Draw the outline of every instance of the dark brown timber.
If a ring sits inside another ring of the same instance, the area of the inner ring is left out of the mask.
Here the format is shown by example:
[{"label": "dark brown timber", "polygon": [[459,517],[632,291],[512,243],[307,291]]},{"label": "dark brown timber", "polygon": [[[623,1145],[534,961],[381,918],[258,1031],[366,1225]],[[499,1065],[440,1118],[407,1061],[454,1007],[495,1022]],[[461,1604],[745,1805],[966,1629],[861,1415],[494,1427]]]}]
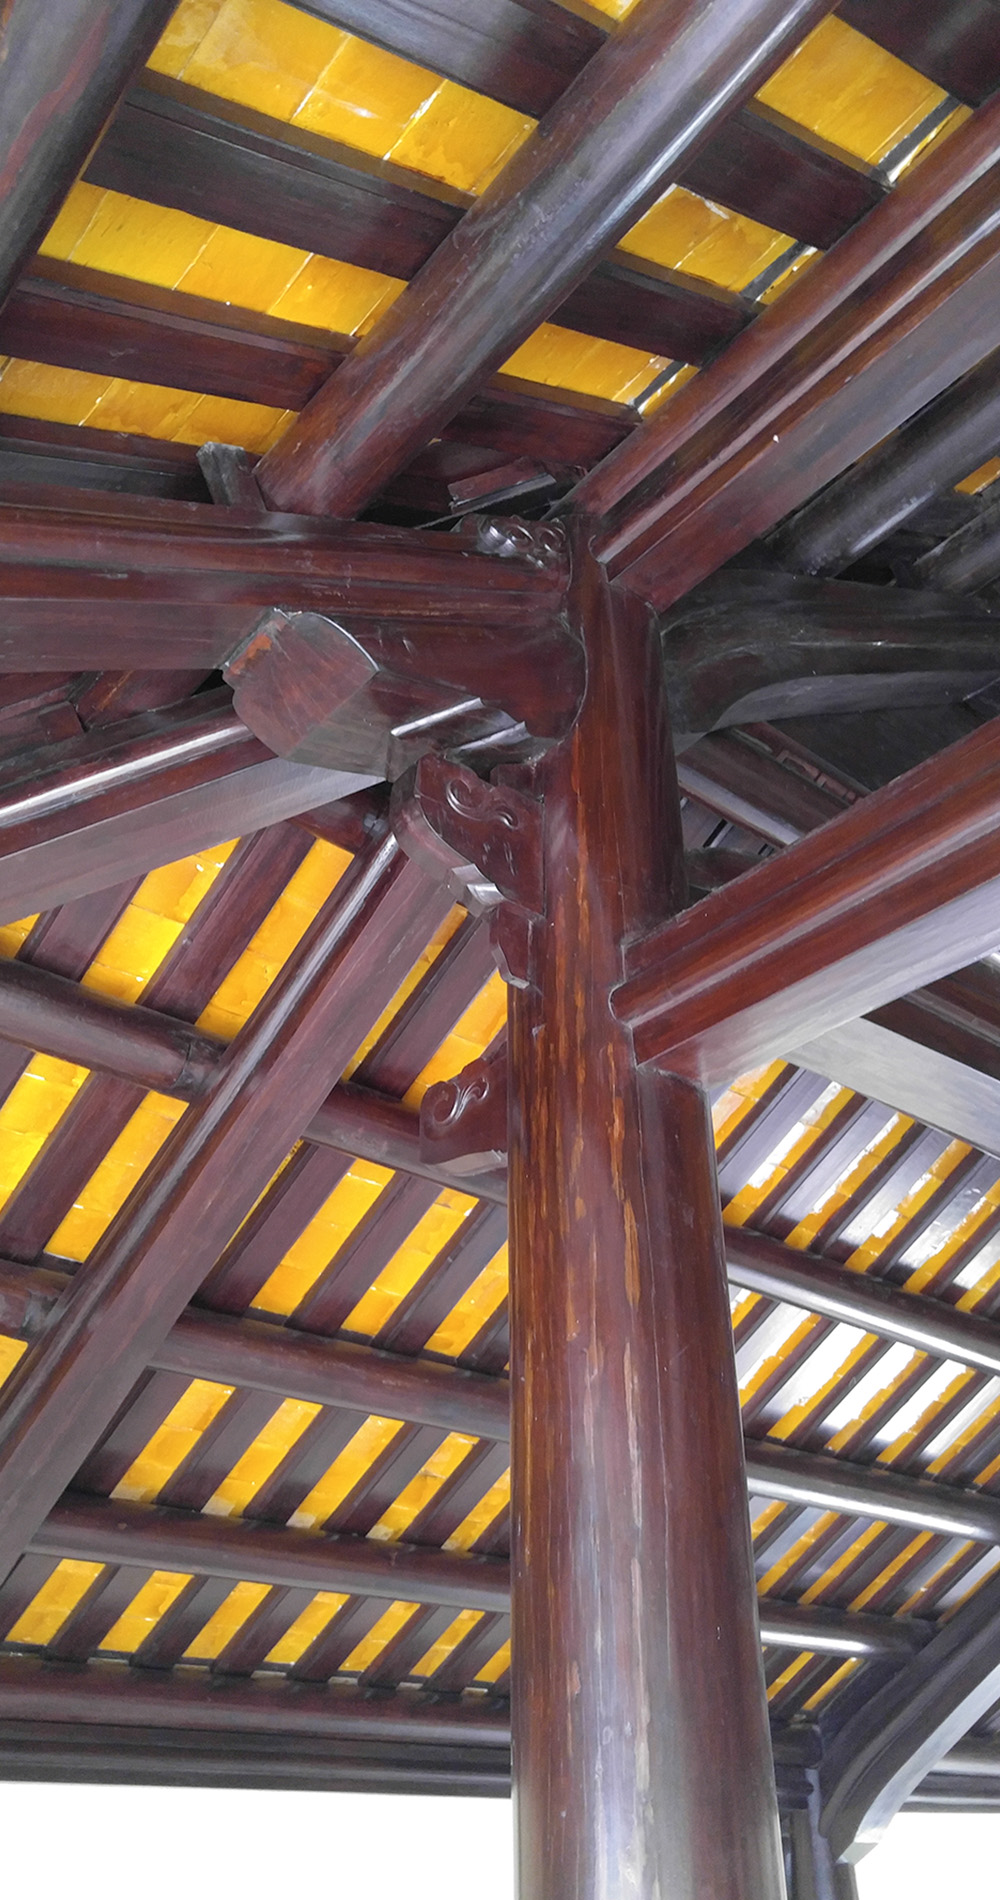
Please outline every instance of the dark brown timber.
[{"label": "dark brown timber", "polygon": [[445,913],[447,900],[404,860],[391,839],[355,861],[228,1053],[213,1090],[187,1111],[95,1251],[47,1336],[24,1357],[8,1384],[0,1426],[4,1468],[0,1497],[0,1572],[7,1573],[169,1330],[382,1009]]},{"label": "dark brown timber", "polygon": [[512,993],[511,1060],[514,1741],[521,1892],[530,1900],[557,1893],[596,1897],[624,1878],[638,1893],[762,1900],[780,1894],[779,1848],[760,1665],[722,1237],[707,1109],[696,1087],[642,1073],[607,1008],[626,937],[678,902],[679,854],[667,715],[652,626],[643,608],[612,597],[581,541],[572,611],[588,645],[588,694],[574,736],[539,768],[535,787],[544,794],[545,921],[534,938],[534,988]]},{"label": "dark brown timber", "polygon": [[994,168],[1000,146],[1000,103],[982,108],[735,343],[698,383],[680,392],[635,438],[631,449],[614,454],[577,489],[576,505],[609,516],[597,546],[601,558],[661,607],[670,604],[729,555],[772,526],[997,346],[996,328],[985,312],[997,306],[988,286],[999,269]]},{"label": "dark brown timber", "polygon": [[3,11],[3,57],[0,63],[0,305],[5,299],[27,258],[37,248],[113,106],[154,47],[173,10],[175,0],[51,0],[42,8],[32,0],[9,0]]},{"label": "dark brown timber", "polygon": [[996,1701],[1000,1680],[996,1641],[1000,1624],[1000,1581],[994,1576],[951,1616],[924,1651],[858,1711],[834,1738],[822,1771],[824,1830],[837,1857],[856,1862],[875,1845],[906,1799]]},{"label": "dark brown timber", "polygon": [[345,515],[356,513],[460,409],[470,391],[501,364],[650,205],[680,163],[702,145],[713,123],[750,96],[825,8],[814,0],[736,0],[724,11],[650,0],[609,40],[353,355],[260,465],[259,478],[269,505]]},{"label": "dark brown timber", "polygon": [[22,754],[0,769],[0,919],[15,919],[142,874],[155,866],[299,813],[372,783],[372,774],[336,773],[275,758],[236,715],[226,694],[215,692],[155,715],[141,715],[60,745]]},{"label": "dark brown timber", "polygon": [[755,1064],[892,999],[990,950],[1000,935],[1000,795],[997,790],[1000,720],[995,720],[863,800],[823,828],[692,908],[636,946],[614,1007],[634,1031],[640,1060],[660,1062],[706,1081],[724,1082]]},{"label": "dark brown timber", "polygon": [[199,1680],[97,1663],[84,1670],[52,1667],[31,1657],[0,1657],[0,1712],[4,1721],[68,1720],[95,1723],[148,1724],[186,1729],[311,1734],[332,1738],[428,1741],[457,1740],[501,1750],[509,1740],[507,1711],[475,1703],[445,1702],[406,1695],[370,1697],[352,1685],[268,1684],[247,1680],[216,1681],[208,1688]]}]

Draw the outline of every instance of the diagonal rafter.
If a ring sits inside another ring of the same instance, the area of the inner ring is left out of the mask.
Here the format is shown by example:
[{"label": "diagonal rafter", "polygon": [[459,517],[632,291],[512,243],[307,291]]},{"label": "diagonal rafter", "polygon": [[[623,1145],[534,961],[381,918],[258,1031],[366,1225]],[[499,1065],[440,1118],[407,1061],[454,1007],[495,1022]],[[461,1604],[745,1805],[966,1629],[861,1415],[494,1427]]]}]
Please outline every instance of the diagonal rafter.
[{"label": "diagonal rafter", "polygon": [[261,487],[271,505],[344,515],[355,513],[457,412],[470,392],[493,372],[652,203],[683,159],[702,147],[714,123],[749,97],[826,8],[812,0],[745,0],[727,9],[646,0],[607,42],[390,309],[260,466]]},{"label": "diagonal rafter", "polygon": [[402,857],[392,840],[375,845],[351,867],[248,1024],[232,1044],[212,1090],[188,1110],[97,1248],[45,1339],[27,1354],[8,1384],[0,1425],[4,1474],[0,1496],[0,1571],[6,1574],[142,1371],[160,1338],[168,1331],[375,1020],[446,912],[449,901]]}]

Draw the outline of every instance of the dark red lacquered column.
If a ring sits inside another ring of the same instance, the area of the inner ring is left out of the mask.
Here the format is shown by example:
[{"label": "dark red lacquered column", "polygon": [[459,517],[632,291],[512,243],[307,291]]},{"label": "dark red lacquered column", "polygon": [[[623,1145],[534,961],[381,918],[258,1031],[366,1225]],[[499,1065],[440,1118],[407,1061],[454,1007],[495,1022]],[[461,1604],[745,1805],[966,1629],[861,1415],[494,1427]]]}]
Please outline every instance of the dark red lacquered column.
[{"label": "dark red lacquered column", "polygon": [[681,902],[682,859],[677,795],[655,631],[645,606],[611,592],[580,537],[571,608],[586,642],[590,680],[578,727],[543,763],[546,917],[535,939],[534,988],[511,992],[511,1155],[514,1538],[514,1764],[520,1900],[777,1900],[784,1889],[757,1621],[739,1414],[710,1121],[704,1096],[690,1083],[637,1070],[629,1036],[614,1019],[608,998],[621,973],[621,943]]}]

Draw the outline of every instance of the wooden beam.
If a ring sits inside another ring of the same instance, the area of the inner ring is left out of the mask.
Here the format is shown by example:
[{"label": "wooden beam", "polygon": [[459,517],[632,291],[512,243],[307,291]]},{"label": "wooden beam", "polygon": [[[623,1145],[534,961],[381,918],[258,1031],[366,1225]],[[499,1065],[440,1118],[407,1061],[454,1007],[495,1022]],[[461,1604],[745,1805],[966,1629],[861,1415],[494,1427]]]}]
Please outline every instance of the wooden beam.
[{"label": "wooden beam", "polygon": [[1000,351],[994,351],[942,395],[894,433],[856,468],[847,470],[778,532],[770,544],[779,561],[793,572],[836,574],[905,522],[942,490],[950,488],[994,453],[1000,441]]},{"label": "wooden beam", "polygon": [[376,327],[259,467],[262,488],[271,505],[344,515],[358,512],[408,460],[458,412],[467,396],[556,308],[599,258],[651,204],[684,157],[704,142],[712,123],[747,98],[824,9],[813,0],[777,0],[751,6],[739,0],[724,13],[652,0],[609,40]]},{"label": "wooden beam", "polygon": [[823,1830],[837,1859],[859,1861],[879,1840],[899,1808],[996,1701],[1000,1690],[997,1638],[1000,1630],[1000,1579],[992,1577],[952,1614],[922,1653],[855,1712],[831,1741],[822,1766]]},{"label": "wooden beam", "polygon": [[914,1532],[925,1531],[991,1545],[1000,1543],[1000,1501],[984,1492],[939,1484],[936,1480],[909,1476],[889,1468],[853,1465],[837,1457],[801,1452],[775,1440],[748,1440],[746,1458],[750,1493],[801,1506],[895,1524]]},{"label": "wooden beam", "polygon": [[5,771],[0,764],[0,917],[10,921],[118,883],[197,850],[261,828],[372,782],[372,774],[332,773],[278,759],[242,724],[225,694],[213,693],[154,715],[142,715],[34,754],[21,751]]},{"label": "wooden beam", "polygon": [[163,499],[206,502],[208,497],[192,446],[117,432],[4,415],[0,417],[0,496],[12,485],[30,484],[82,490],[90,489],[153,495]]},{"label": "wooden beam", "polygon": [[[576,16],[552,0],[495,0],[472,16],[459,0],[436,0],[433,7],[416,8],[402,0],[295,0],[304,9],[405,58],[536,118],[548,111],[604,43],[607,27],[597,14]],[[676,183],[819,248],[827,248],[880,199],[886,188],[872,168],[853,162],[751,101],[716,128],[704,148],[680,168]]]},{"label": "wooden beam", "polygon": [[629,959],[627,980],[616,993],[615,1009],[634,1032],[638,1057],[716,1083],[886,1002],[992,949],[1000,934],[1000,806],[996,770],[1000,757],[1000,721],[995,720],[860,802],[818,831],[646,937]]},{"label": "wooden beam", "polygon": [[33,0],[10,0],[3,13],[4,54],[0,74],[0,300],[1,305],[29,255],[38,247],[113,106],[153,49],[173,10],[174,0],[54,0],[41,11]]},{"label": "wooden beam", "polygon": [[945,594],[958,595],[972,592],[994,580],[1000,572],[1000,502],[988,499],[975,517],[914,563],[917,578],[929,586],[941,589]]},{"label": "wooden beam", "polygon": [[[727,570],[706,580],[665,617],[662,628],[666,677],[676,744],[681,751],[708,731],[736,724],[829,712],[940,703],[947,698],[961,699],[1000,674],[1000,626],[979,602],[957,603],[945,593],[796,577],[767,570]],[[1000,368],[998,364],[997,438],[1000,442]]]},{"label": "wooden beam", "polygon": [[0,1574],[8,1572],[201,1282],[382,1010],[441,919],[448,901],[403,859],[389,839],[355,860],[229,1051],[214,1088],[186,1112],[93,1253],[52,1329],[23,1359],[8,1381],[0,1423],[4,1470],[0,1489]]},{"label": "wooden beam", "polygon": [[203,1732],[195,1726],[185,1730],[100,1722],[66,1722],[46,1703],[47,1721],[0,1721],[0,1774],[5,1782],[25,1782],[292,1790],[315,1793],[370,1792],[503,1798],[509,1795],[509,1763],[503,1749],[486,1751],[457,1742],[436,1744],[374,1741],[362,1734],[345,1741],[278,1733],[246,1734],[240,1728]]},{"label": "wooden beam", "polygon": [[[221,304],[208,299],[38,256],[0,315],[0,348],[36,361],[113,376],[131,375],[141,382],[177,382],[181,388],[299,410],[354,347],[354,339]],[[621,404],[498,375],[444,431],[450,441],[496,454],[538,456],[569,466],[590,467],[635,429],[638,414]],[[164,463],[176,486],[185,474],[191,488],[177,489],[178,500],[206,500],[192,448],[109,431],[31,422],[20,416],[0,416],[0,480],[56,481],[46,470],[59,456],[71,467],[101,463],[130,477],[137,492],[176,492],[150,485]],[[404,470],[393,498],[412,498],[424,458],[418,458],[411,478]],[[19,476],[13,458],[35,453],[43,468]]]},{"label": "wooden beam", "polygon": [[992,0],[965,0],[962,6],[929,13],[922,0],[842,0],[837,12],[845,21],[966,104],[980,106],[1000,85],[1000,29]]},{"label": "wooden beam", "polygon": [[398,628],[441,625],[455,640],[468,625],[492,631],[485,652],[517,628],[522,648],[526,634],[554,628],[565,586],[565,565],[552,555],[540,564],[509,548],[504,559],[482,554],[462,538],[366,524],[349,526],[134,496],[57,492],[27,486],[0,499],[0,671],[23,671],[27,642],[34,669],[59,671],[128,666],[168,669],[220,665],[276,599],[289,609],[380,620],[388,637]]},{"label": "wooden beam", "polygon": [[[85,172],[87,182],[372,270],[407,281],[415,275],[475,201],[471,195],[241,107],[162,76],[146,74],[146,83],[126,99]],[[597,265],[585,283],[555,313],[560,324],[655,353],[700,362],[739,331],[753,314],[753,305],[739,296],[623,253]]]},{"label": "wooden beam", "polygon": [[129,1669],[99,1662],[80,1668],[54,1666],[34,1658],[4,1656],[0,1658],[0,1719],[4,1722],[64,1722],[104,1723],[209,1732],[303,1736],[360,1743],[365,1739],[415,1744],[453,1742],[501,1751],[509,1744],[509,1721],[506,1710],[479,1699],[465,1702],[406,1694],[370,1696],[352,1684],[265,1683],[252,1679],[215,1680],[209,1685],[196,1675]]},{"label": "wooden beam", "polygon": [[[458,1555],[422,1545],[382,1543],[349,1533],[325,1536],[255,1520],[229,1519],[69,1493],[54,1509],[31,1540],[35,1554],[124,1566],[134,1570],[159,1569],[227,1579],[265,1582],[273,1587],[330,1591],[485,1611],[507,1610],[510,1604],[510,1571],[506,1560]],[[759,1635],[764,1645],[829,1654],[905,1661],[931,1639],[932,1627],[922,1620],[869,1615],[764,1599],[759,1604]]]},{"label": "wooden beam", "polygon": [[88,1560],[154,1570],[162,1568],[238,1580],[249,1578],[270,1584],[484,1610],[504,1610],[509,1604],[508,1567],[500,1559],[468,1556],[422,1546],[386,1543],[360,1536],[326,1536],[243,1519],[224,1519],[192,1511],[173,1511],[70,1493],[54,1506],[32,1537],[31,1549],[42,1554],[76,1558],[86,1551]]},{"label": "wooden beam", "polygon": [[604,1893],[607,1860],[642,1893],[777,1896],[781,1882],[754,1605],[737,1398],[710,1127],[702,1096],[687,1083],[641,1074],[607,1003],[621,966],[621,940],[681,899],[679,824],[655,628],[639,604],[610,594],[580,537],[571,613],[588,646],[588,695],[573,735],[538,767],[545,910],[511,999],[511,1290],[514,1746],[521,1890],[526,1896]]},{"label": "wooden beam", "polygon": [[1000,275],[1000,244],[992,219],[1000,136],[1000,101],[983,108],[909,176],[848,238],[789,289],[706,374],[680,393],[576,491],[575,506],[609,517],[596,549],[612,571],[663,609],[837,475],[998,345],[992,282]]}]

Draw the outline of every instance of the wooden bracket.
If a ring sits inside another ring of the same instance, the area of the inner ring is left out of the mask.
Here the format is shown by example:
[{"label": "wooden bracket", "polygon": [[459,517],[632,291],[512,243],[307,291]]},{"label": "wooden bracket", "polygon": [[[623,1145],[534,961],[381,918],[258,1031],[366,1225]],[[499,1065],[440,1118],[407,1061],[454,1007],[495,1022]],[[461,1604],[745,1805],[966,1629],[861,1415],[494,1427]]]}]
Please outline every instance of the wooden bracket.
[{"label": "wooden bracket", "polygon": [[540,801],[509,784],[484,781],[461,762],[428,755],[393,790],[392,820],[396,836],[410,856],[449,887],[457,899],[475,914],[490,914],[493,948],[503,977],[518,987],[531,981],[531,939],[543,912],[544,892]]},{"label": "wooden bracket", "polygon": [[197,459],[212,501],[219,505],[246,508],[261,512],[265,505],[254,474],[254,460],[245,449],[218,442],[206,442],[197,451]]},{"label": "wooden bracket", "polygon": [[463,1175],[504,1164],[507,1148],[507,1051],[505,1039],[464,1068],[458,1075],[428,1088],[420,1107],[420,1147],[422,1160],[429,1165],[447,1165]]}]

